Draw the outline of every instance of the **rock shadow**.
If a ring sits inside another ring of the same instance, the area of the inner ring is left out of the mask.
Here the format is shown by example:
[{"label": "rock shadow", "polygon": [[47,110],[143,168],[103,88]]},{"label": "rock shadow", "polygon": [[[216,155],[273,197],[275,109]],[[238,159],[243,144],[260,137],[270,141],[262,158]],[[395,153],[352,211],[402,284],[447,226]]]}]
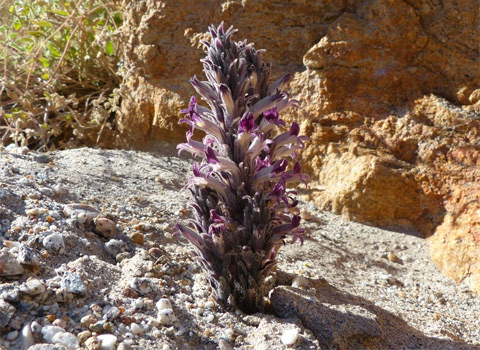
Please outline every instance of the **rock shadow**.
[{"label": "rock shadow", "polygon": [[479,347],[464,342],[430,337],[413,328],[400,317],[375,305],[372,301],[342,291],[330,285],[325,280],[320,279],[311,281],[313,289],[306,290],[287,286],[279,286],[274,289],[271,296],[272,307],[275,314],[280,317],[287,318],[295,317],[301,320],[304,326],[312,331],[323,349],[347,350],[368,349],[426,349],[445,350],[449,349],[464,350],[475,350]]}]

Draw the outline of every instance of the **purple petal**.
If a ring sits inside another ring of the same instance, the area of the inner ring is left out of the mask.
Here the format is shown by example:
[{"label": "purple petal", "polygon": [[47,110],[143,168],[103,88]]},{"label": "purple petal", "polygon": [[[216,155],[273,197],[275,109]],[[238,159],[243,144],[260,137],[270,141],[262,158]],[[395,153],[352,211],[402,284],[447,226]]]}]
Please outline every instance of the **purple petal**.
[{"label": "purple petal", "polygon": [[282,93],[277,93],[277,94],[270,96],[268,96],[264,98],[256,103],[250,108],[250,112],[256,117],[258,116],[265,111],[272,108],[280,101],[285,97]]},{"label": "purple petal", "polygon": [[198,248],[202,247],[204,245],[204,241],[200,235],[196,232],[188,227],[180,224],[176,224],[176,229],[186,238],[193,244]]},{"label": "purple petal", "polygon": [[207,157],[207,162],[211,164],[217,164],[219,163],[218,159],[215,154],[214,150],[210,147],[206,147],[205,151],[206,159]]},{"label": "purple petal", "polygon": [[225,84],[220,84],[219,89],[221,94],[222,100],[230,117],[234,118],[235,107],[231,92],[227,85]]},{"label": "purple petal", "polygon": [[254,119],[254,115],[250,112],[246,112],[242,117],[239,122],[238,133],[247,132],[251,131],[254,128],[255,124]]},{"label": "purple petal", "polygon": [[299,125],[297,124],[299,123],[293,122],[290,129],[290,134],[296,136],[298,136],[300,129]]},{"label": "purple petal", "polygon": [[269,88],[267,93],[270,94],[271,94],[277,90],[282,90],[283,86],[291,80],[291,76],[290,74],[286,74],[281,78],[274,82]]},{"label": "purple petal", "polygon": [[211,210],[210,211],[210,220],[215,223],[225,223],[225,218],[220,216],[215,212],[217,211],[213,209]]}]

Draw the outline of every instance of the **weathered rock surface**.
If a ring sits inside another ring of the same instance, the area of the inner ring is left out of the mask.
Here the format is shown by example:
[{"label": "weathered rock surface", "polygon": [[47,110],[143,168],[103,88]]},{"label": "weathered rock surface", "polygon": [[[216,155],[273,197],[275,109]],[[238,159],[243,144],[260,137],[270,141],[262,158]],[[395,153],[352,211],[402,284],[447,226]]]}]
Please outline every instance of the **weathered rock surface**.
[{"label": "weathered rock surface", "polygon": [[447,204],[447,214],[443,223],[438,227],[434,236],[430,238],[432,259],[443,273],[459,282],[464,281],[478,294],[480,294],[480,181],[480,177],[478,177],[476,182],[466,184],[456,189]]},{"label": "weathered rock surface", "polygon": [[[123,36],[126,42],[125,61],[125,82],[120,91],[123,100],[117,120],[117,133],[104,137],[110,145],[154,150],[159,140],[183,140],[184,128],[178,125],[179,113],[193,93],[187,79],[201,73],[200,60],[203,56],[200,43],[209,24],[223,21],[239,29],[237,40],[247,38],[259,48],[265,48],[264,60],[272,62],[274,75],[290,72],[294,78],[290,86],[293,97],[303,101],[301,110],[289,112],[288,119],[299,121],[311,140],[302,158],[314,180],[310,187],[316,203],[350,219],[377,225],[418,231],[425,235],[433,234],[439,224],[441,237],[454,235],[446,241],[472,242],[457,245],[461,252],[451,257],[446,244],[433,244],[432,251],[440,268],[458,281],[464,277],[464,260],[454,256],[472,256],[473,265],[478,264],[478,240],[470,239],[469,222],[477,222],[476,209],[469,204],[451,230],[452,195],[479,177],[471,177],[471,169],[480,166],[480,85],[478,4],[473,0],[424,2],[392,0],[344,1],[333,0],[318,2],[304,1],[228,1],[220,2],[183,0],[174,4],[150,0],[142,2],[123,0],[126,17]],[[468,269],[472,288],[479,290],[477,269]],[[448,269],[447,266],[463,266],[463,269]]]}]

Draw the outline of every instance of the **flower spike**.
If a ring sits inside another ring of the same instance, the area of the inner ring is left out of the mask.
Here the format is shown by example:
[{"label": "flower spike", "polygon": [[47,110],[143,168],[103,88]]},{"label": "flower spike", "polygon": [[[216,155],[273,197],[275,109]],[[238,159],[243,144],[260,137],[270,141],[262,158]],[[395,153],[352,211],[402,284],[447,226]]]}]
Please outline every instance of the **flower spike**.
[{"label": "flower spike", "polygon": [[[308,176],[302,173],[300,164],[296,161],[298,154],[305,146],[306,137],[300,135],[300,127],[296,122],[289,125],[279,116],[282,111],[290,107],[298,107],[299,101],[292,99],[283,89],[292,76],[286,75],[270,84],[270,64],[262,62],[260,53],[264,50],[257,50],[246,41],[236,42],[231,39],[236,30],[231,27],[226,30],[222,22],[218,27],[209,26],[210,40],[204,42],[206,57],[202,60],[206,81],[193,77],[190,82],[206,104],[200,105],[196,98],[192,97],[187,108],[180,112],[185,115],[179,122],[190,124],[190,128],[186,135],[186,142],[177,146],[179,153],[185,151],[202,160],[193,164],[193,175],[186,186],[192,194],[193,220],[189,225],[178,224],[177,229],[194,247],[194,251],[202,267],[207,271],[209,280],[221,305],[239,308],[245,312],[251,313],[263,310],[264,300],[269,291],[265,279],[274,273],[278,252],[289,236],[292,242],[304,240],[295,192],[287,189],[288,184],[308,181]],[[206,134],[201,141],[194,138],[194,132],[197,128]]]}]

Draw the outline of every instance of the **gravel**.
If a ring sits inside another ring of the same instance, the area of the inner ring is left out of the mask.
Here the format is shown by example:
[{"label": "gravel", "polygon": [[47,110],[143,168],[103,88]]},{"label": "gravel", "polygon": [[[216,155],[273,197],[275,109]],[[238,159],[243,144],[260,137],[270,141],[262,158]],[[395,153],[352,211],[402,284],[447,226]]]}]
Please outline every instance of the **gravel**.
[{"label": "gravel", "polygon": [[[245,315],[238,311],[223,310],[215,301],[204,274],[195,263],[189,246],[184,239],[175,234],[174,225],[189,218],[186,194],[182,189],[190,170],[190,161],[176,158],[171,145],[162,145],[162,154],[117,150],[78,149],[54,152],[44,155],[11,147],[0,152],[0,349],[147,349],[321,349],[336,346],[340,349],[355,349],[354,342],[368,338],[376,348],[437,349],[478,349],[480,345],[480,300],[462,284],[457,284],[441,275],[429,259],[427,242],[413,233],[389,231],[346,221],[340,217],[318,210],[312,203],[299,199],[307,235],[304,245],[286,245],[279,257],[277,287],[272,294],[272,313]],[[337,326],[329,323],[333,316],[339,321]]]}]

